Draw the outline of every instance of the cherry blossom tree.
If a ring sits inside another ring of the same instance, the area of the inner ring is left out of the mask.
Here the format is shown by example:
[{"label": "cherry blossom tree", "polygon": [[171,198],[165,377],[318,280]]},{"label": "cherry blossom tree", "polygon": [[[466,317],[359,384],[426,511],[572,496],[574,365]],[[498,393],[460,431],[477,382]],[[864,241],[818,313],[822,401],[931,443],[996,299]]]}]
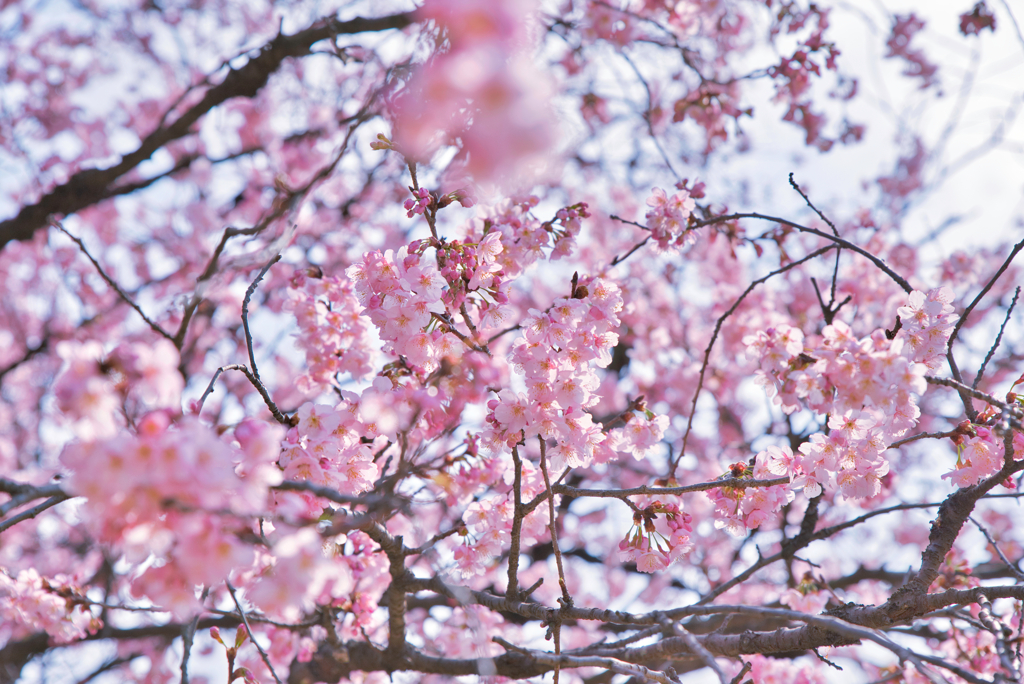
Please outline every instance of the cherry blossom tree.
[{"label": "cherry blossom tree", "polygon": [[[957,185],[970,164],[1010,150],[1021,90],[986,90],[994,115],[964,120],[987,40],[1011,46],[996,75],[1020,65],[1024,37],[1010,2],[980,2],[947,15],[963,65],[936,58],[923,11],[862,15],[886,78],[914,98],[885,124],[857,119],[866,77],[845,55],[835,21],[856,11],[802,0],[556,0],[426,0],[414,3],[97,1],[1,3],[0,307],[0,682],[361,682],[531,679],[582,682],[1018,682],[1024,674],[1024,521],[1017,501],[1024,465],[1024,335],[1018,305],[1022,276],[1007,214],[996,227],[922,213],[941,201],[977,202]],[[865,169],[866,182],[835,193],[816,169],[843,170],[846,151],[867,148],[888,166]],[[936,132],[919,117],[953,99],[949,121]],[[769,151],[789,142],[811,165]],[[759,202],[753,176],[776,191]]]}]

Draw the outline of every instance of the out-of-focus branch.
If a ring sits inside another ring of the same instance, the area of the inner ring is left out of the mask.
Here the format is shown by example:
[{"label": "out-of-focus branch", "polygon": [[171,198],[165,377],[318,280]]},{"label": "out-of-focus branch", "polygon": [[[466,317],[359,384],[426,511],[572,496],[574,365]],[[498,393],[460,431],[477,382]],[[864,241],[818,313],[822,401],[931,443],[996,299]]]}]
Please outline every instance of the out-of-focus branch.
[{"label": "out-of-focus branch", "polygon": [[79,246],[84,255],[88,258],[104,281],[130,306],[134,309],[151,329],[158,334],[173,342],[174,338],[158,324],[149,318],[141,308],[105,271],[96,259],[89,252],[81,239],[73,235],[65,229],[61,223],[53,220],[52,225],[58,229]]},{"label": "out-of-focus branch", "polygon": [[414,14],[408,12],[377,18],[358,18],[342,22],[333,17],[322,18],[306,29],[291,35],[279,34],[267,43],[242,67],[230,70],[222,82],[208,89],[202,99],[169,124],[162,124],[144,138],[136,150],[123,156],[120,162],[106,169],[85,169],[74,174],[67,182],[57,186],[33,204],[24,206],[15,217],[0,222],[0,249],[11,240],[29,240],[37,230],[47,225],[47,218],[52,214],[71,214],[108,197],[115,182],[169,143],[189,134],[194,124],[213,108],[230,99],[255,96],[286,59],[308,55],[316,42],[339,35],[381,31],[404,28],[413,22]]}]

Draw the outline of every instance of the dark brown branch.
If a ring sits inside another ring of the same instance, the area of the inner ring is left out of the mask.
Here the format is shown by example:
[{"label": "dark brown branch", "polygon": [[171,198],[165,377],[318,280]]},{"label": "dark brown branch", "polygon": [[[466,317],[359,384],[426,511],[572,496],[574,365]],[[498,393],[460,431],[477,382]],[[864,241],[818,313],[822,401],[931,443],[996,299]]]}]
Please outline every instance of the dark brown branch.
[{"label": "dark brown branch", "polygon": [[248,367],[243,364],[231,364],[218,368],[201,398],[198,404],[200,410],[207,397],[213,390],[214,383],[223,371],[228,370],[237,370],[243,372],[261,396],[276,420],[283,425],[290,427],[293,425],[290,419],[282,413],[270,396],[268,391],[259,379],[255,377]]},{"label": "dark brown branch", "polygon": [[1012,461],[1012,432],[1006,431],[1009,457],[1000,471],[974,486],[954,491],[941,505],[932,525],[928,545],[922,555],[922,564],[920,570],[910,578],[906,584],[895,592],[886,605],[886,612],[894,622],[916,614],[918,600],[927,593],[932,583],[938,576],[939,567],[952,546],[979,499],[989,491],[1005,481],[1008,477],[1024,468],[1024,462]]},{"label": "dark brown branch", "polygon": [[277,684],[283,684],[269,660],[269,657],[263,648],[257,641],[253,633],[247,616],[236,594],[235,587],[229,582],[225,581],[225,585],[229,591],[250,641],[257,649],[263,661]]},{"label": "dark brown branch", "polygon": [[[950,379],[931,376],[925,376],[925,380],[930,384],[949,387],[958,391],[963,396],[976,398],[1000,409],[1019,419],[1024,416],[1024,411],[1020,408],[1014,405],[1006,403],[992,396],[974,389],[958,381]],[[1020,421],[1016,421],[1015,427],[1020,428]]]},{"label": "dark brown branch", "polygon": [[172,123],[160,126],[146,136],[136,150],[122,157],[120,163],[105,169],[87,169],[77,172],[65,183],[54,188],[35,203],[23,207],[16,216],[0,222],[0,249],[11,240],[29,241],[37,230],[45,226],[50,214],[68,215],[79,211],[109,196],[114,183],[167,144],[190,134],[193,125],[212,109],[230,99],[255,96],[286,59],[310,54],[313,43],[339,35],[400,29],[412,24],[414,17],[411,12],[376,18],[358,18],[343,22],[331,17],[320,19],[308,28],[292,35],[279,34],[266,44],[242,67],[230,70],[222,82],[208,89],[202,99],[186,111]]},{"label": "dark brown branch", "polygon": [[402,536],[396,536],[393,545],[381,545],[389,560],[389,569],[392,579],[386,593],[388,605],[389,619],[389,637],[387,651],[390,657],[398,656],[406,651],[406,615],[407,611],[405,581],[406,576],[405,561],[405,552]]},{"label": "dark brown branch", "polygon": [[[635,648],[613,647],[588,649],[588,653],[638,664],[663,662],[674,657],[699,657],[689,641],[694,640],[711,655],[732,657],[758,653],[788,653],[870,640],[919,665],[925,662],[944,668],[971,682],[983,681],[954,664],[941,659],[915,653],[893,642],[874,629],[892,624],[882,607],[849,605],[835,611],[844,614],[815,616],[790,610],[737,605],[692,606],[640,615],[597,609],[566,608],[554,609],[535,604],[511,602],[499,597],[461,587],[450,587],[437,578],[426,580],[408,578],[407,589],[432,589],[461,603],[477,603],[495,610],[509,610],[529,618],[547,621],[560,613],[564,619],[586,619],[633,625],[660,625],[665,621],[691,616],[724,615],[742,615],[802,622],[801,627],[786,627],[765,632],[746,631],[739,634],[716,633],[666,638],[651,645]],[[333,681],[354,670],[387,672],[410,671],[458,676],[475,674],[500,676],[518,679],[533,677],[559,667],[572,666],[573,660],[559,660],[557,664],[546,655],[542,663],[528,654],[510,652],[496,658],[470,659],[434,658],[409,649],[399,657],[391,657],[388,652],[363,642],[350,642],[336,646],[324,642],[308,664],[293,663],[290,684],[304,684],[316,681]],[[978,587],[915,597],[915,617],[952,605],[976,603],[986,598],[1024,598],[1024,586]]]},{"label": "dark brown branch", "polygon": [[203,297],[201,296],[202,284],[213,277],[219,267],[219,261],[228,240],[236,236],[252,236],[260,234],[270,225],[295,207],[296,203],[333,172],[345,153],[354,132],[369,116],[370,106],[376,97],[375,92],[354,117],[354,123],[350,125],[345,137],[333,159],[317,171],[307,182],[296,188],[278,187],[278,193],[271,207],[256,224],[248,228],[229,227],[225,229],[218,244],[201,275],[197,279],[197,289],[185,306],[182,318],[174,337],[174,342],[180,349],[183,345],[192,318]]}]

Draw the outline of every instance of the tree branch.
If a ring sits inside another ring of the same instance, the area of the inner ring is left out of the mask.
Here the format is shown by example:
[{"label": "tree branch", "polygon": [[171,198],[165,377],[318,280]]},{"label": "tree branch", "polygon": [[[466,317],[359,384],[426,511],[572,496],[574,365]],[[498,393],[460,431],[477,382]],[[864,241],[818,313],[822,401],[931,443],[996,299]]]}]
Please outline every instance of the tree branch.
[{"label": "tree branch", "polygon": [[143,139],[136,150],[122,157],[120,163],[105,169],[87,169],[77,172],[66,182],[55,187],[33,204],[24,206],[15,217],[0,222],[0,249],[10,240],[29,241],[36,231],[45,226],[51,214],[68,215],[79,211],[109,196],[114,183],[167,144],[189,134],[193,125],[208,112],[229,99],[255,96],[273,74],[287,58],[310,55],[312,44],[338,35],[381,31],[404,28],[414,22],[414,13],[408,12],[377,18],[358,18],[342,22],[333,17],[322,18],[306,29],[291,35],[279,34],[267,43],[244,65],[237,69],[231,69],[221,83],[208,89],[202,99],[169,125],[162,124]]}]

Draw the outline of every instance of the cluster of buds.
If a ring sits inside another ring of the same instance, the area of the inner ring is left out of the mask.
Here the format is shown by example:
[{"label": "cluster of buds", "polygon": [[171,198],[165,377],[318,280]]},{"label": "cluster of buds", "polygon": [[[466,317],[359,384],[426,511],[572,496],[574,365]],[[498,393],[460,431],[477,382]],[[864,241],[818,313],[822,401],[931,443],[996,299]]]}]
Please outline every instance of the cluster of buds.
[{"label": "cluster of buds", "polygon": [[430,193],[426,188],[415,189],[411,187],[409,188],[413,195],[414,199],[407,199],[404,203],[404,207],[407,211],[407,216],[410,218],[417,214],[422,215],[425,211],[433,202],[433,198]]},{"label": "cluster of buds", "polygon": [[256,680],[252,672],[247,668],[243,667],[235,668],[234,665],[240,647],[244,644],[248,637],[247,630],[240,627],[237,629],[233,646],[228,647],[222,639],[218,626],[213,626],[210,630],[210,637],[225,647],[228,662],[229,676],[229,682],[233,682],[238,679],[242,679],[247,684],[255,684]]},{"label": "cluster of buds", "polygon": [[[715,506],[716,516],[715,526],[738,536],[745,534],[775,516],[795,496],[786,484],[763,487],[718,487],[705,492]],[[793,454],[786,448],[772,446],[756,455],[751,463],[738,462],[731,465],[723,478],[751,480],[769,479],[787,473],[793,461]]]},{"label": "cluster of buds", "polygon": [[[680,510],[676,504],[656,501],[642,509],[638,508],[634,511],[633,524],[626,536],[619,544],[619,556],[621,561],[626,562],[631,561],[635,562],[639,571],[651,573],[664,569],[677,560],[691,547],[689,535],[692,531],[692,516]],[[659,519],[658,513],[662,514],[661,519],[663,530],[659,530],[655,521]]]}]

